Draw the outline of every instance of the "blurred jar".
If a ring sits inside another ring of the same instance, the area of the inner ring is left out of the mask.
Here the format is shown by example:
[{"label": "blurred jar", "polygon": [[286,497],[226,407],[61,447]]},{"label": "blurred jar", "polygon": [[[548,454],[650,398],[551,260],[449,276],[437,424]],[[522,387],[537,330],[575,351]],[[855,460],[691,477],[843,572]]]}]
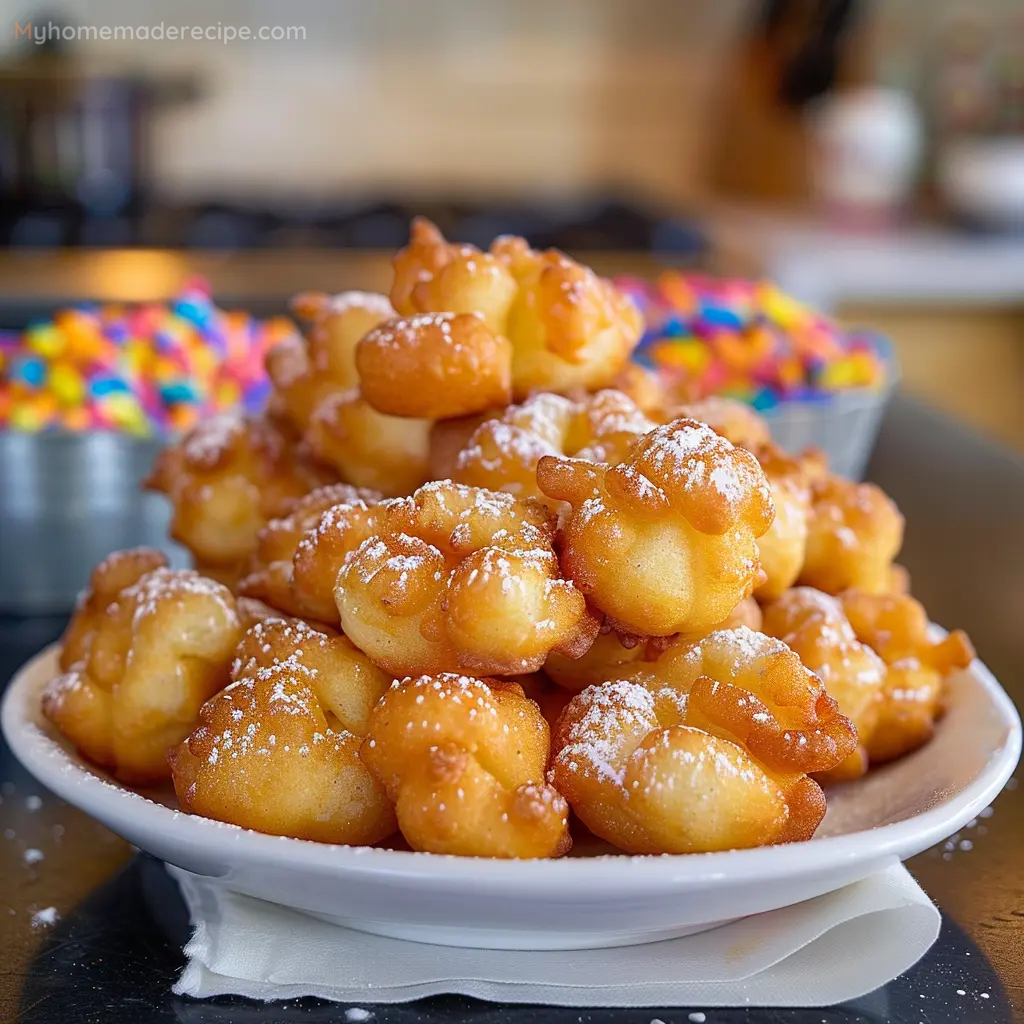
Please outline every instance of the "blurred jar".
[{"label": "blurred jar", "polygon": [[814,195],[830,217],[858,225],[885,225],[900,217],[913,191],[922,150],[923,130],[917,108],[910,96],[902,91],[875,87],[865,87],[834,94],[818,104],[808,116],[812,151],[811,178]]}]

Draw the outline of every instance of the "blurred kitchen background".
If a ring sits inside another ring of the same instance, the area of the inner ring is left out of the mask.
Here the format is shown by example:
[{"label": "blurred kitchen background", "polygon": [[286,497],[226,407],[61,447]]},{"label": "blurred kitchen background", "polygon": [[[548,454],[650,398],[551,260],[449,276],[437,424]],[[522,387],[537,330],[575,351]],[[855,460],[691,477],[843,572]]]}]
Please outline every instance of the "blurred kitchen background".
[{"label": "blurred kitchen background", "polygon": [[[666,265],[771,277],[803,299],[892,335],[903,369],[903,387],[1010,444],[1024,446],[1024,16],[1019,0],[531,0],[232,0],[137,4],[124,0],[3,1],[0,30],[0,327],[18,327],[60,305],[87,299],[165,299],[193,273],[208,278],[218,302],[273,313],[297,290],[388,289],[388,251],[404,242],[410,215],[426,212],[454,237],[482,244],[503,230],[565,248],[607,273],[655,274]],[[83,39],[39,44],[14,36],[29,21],[34,26],[302,26],[305,39],[263,41]]]}]

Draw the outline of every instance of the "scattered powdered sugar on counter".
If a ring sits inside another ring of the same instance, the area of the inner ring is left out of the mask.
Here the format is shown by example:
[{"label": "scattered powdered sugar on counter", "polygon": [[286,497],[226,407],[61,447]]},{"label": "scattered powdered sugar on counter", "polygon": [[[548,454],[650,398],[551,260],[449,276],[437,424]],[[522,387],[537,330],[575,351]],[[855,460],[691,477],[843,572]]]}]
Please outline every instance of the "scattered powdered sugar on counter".
[{"label": "scattered powdered sugar on counter", "polygon": [[59,920],[60,916],[55,907],[51,906],[37,911],[32,914],[31,925],[32,929],[37,929],[54,926]]},{"label": "scattered powdered sugar on counter", "polygon": [[43,803],[42,799],[37,795],[31,795],[25,799],[25,806],[28,811],[33,812],[37,811],[42,807]]},{"label": "scattered powdered sugar on counter", "polygon": [[32,866],[44,860],[45,856],[42,851],[36,848],[30,848],[25,850],[22,857],[23,863],[27,866]]},{"label": "scattered powdered sugar on counter", "polygon": [[353,1022],[362,1022],[372,1019],[373,1013],[361,1007],[351,1007],[345,1010],[345,1020]]}]

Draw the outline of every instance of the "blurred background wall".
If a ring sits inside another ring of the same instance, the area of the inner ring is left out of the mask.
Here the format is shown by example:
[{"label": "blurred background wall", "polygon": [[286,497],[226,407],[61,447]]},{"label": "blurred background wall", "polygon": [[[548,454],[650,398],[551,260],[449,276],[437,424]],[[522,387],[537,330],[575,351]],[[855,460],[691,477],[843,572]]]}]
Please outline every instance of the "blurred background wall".
[{"label": "blurred background wall", "polygon": [[[15,252],[73,246],[232,251],[298,244],[317,251],[400,245],[410,211],[428,211],[459,237],[481,243],[501,229],[530,234],[539,244],[659,254],[663,263],[698,259],[713,270],[772,276],[806,300],[891,332],[904,362],[907,386],[1003,437],[1024,444],[1024,15],[1019,0],[627,0],[193,0],[135,3],[124,0],[0,0],[0,233]],[[15,39],[14,25],[297,26],[305,39],[269,41],[87,39],[49,48]],[[59,267],[15,260],[3,269],[9,295],[60,299],[75,283],[98,281],[87,260],[60,286]],[[295,256],[253,277],[246,303],[265,295],[288,266],[310,284],[317,259]],[[143,260],[119,262],[134,298],[152,285]],[[153,254],[161,283],[181,274],[182,262]],[[373,287],[380,269],[352,268],[352,280]]]}]

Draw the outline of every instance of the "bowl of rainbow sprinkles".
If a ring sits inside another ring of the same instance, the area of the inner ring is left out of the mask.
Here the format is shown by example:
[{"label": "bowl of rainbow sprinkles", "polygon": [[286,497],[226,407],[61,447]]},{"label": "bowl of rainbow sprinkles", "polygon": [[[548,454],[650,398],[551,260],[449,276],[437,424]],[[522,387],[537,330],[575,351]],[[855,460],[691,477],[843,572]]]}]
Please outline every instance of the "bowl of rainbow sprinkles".
[{"label": "bowl of rainbow sprinkles", "polygon": [[170,303],[86,304],[57,311],[52,318],[31,323],[22,331],[0,331],[0,611],[63,611],[70,607],[93,566],[112,549],[142,545],[164,548],[175,564],[185,564],[188,555],[167,541],[169,510],[160,496],[143,492],[142,485],[163,445],[216,413],[258,414],[270,389],[263,362],[267,349],[296,330],[287,317],[259,320],[244,312],[219,309],[202,281],[192,281]]},{"label": "bowl of rainbow sprinkles", "polygon": [[875,332],[847,329],[766,282],[666,271],[654,283],[634,278],[617,278],[616,285],[632,297],[644,316],[646,328],[633,360],[654,372],[683,402],[724,395],[747,402],[768,419],[775,442],[794,454],[812,446],[824,450],[835,473],[860,480],[872,450],[886,405],[900,374],[890,341]]}]

